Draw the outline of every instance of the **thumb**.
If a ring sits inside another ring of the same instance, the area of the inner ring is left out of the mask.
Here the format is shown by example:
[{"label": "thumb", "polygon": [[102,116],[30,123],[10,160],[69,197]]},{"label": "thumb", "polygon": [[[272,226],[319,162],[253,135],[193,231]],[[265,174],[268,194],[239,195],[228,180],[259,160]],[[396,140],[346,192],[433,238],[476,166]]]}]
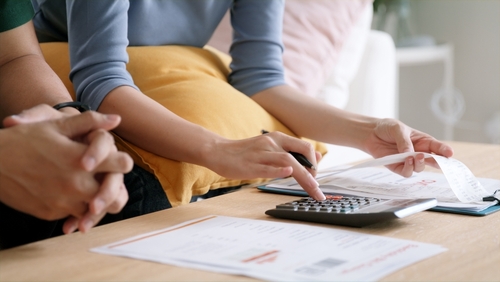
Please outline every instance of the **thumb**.
[{"label": "thumb", "polygon": [[120,115],[108,114],[102,114],[95,112],[91,111],[87,111],[79,115],[77,115],[66,118],[55,120],[59,127],[60,132],[70,138],[74,138],[86,134],[91,131],[98,129],[103,129],[108,131],[114,129],[120,123],[121,119]]},{"label": "thumb", "polygon": [[414,152],[414,148],[412,142],[409,138],[405,136],[401,136],[400,138],[396,138],[396,140],[398,151],[399,153]]},{"label": "thumb", "polygon": [[401,124],[397,127],[395,127],[394,138],[399,153],[410,152],[414,152],[414,151],[413,143],[410,136],[411,134],[411,130],[406,126]]},{"label": "thumb", "polygon": [[25,110],[18,114],[9,116],[4,119],[3,122],[4,127],[9,127],[21,124],[33,123],[48,120],[60,118],[64,116],[64,114],[60,112],[45,104],[41,104],[26,110]]}]

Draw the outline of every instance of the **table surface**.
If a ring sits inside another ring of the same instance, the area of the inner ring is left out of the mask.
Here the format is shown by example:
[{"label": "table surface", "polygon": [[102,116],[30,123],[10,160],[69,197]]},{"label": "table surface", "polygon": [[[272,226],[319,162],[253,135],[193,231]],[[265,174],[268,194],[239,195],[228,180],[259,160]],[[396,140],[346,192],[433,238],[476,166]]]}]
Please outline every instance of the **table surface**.
[{"label": "table surface", "polygon": [[[189,220],[212,214],[267,220],[285,221],[265,216],[264,211],[293,198],[292,196],[263,193],[254,188],[245,188],[240,191],[206,200],[94,228],[87,234],[75,233],[30,244],[0,252],[0,281],[39,281],[73,280],[86,281],[96,280],[103,281],[154,281],[158,280],[193,281],[226,281],[255,280],[248,277],[221,274],[114,256],[92,253],[89,249],[140,234],[168,227]],[[498,281],[500,272],[500,212],[481,217],[426,211],[405,218],[372,225],[363,228],[331,227],[371,234],[443,245],[448,251],[404,268],[383,278],[382,281]],[[494,145],[454,142],[449,142],[455,149],[454,157],[467,165],[476,176],[500,179],[500,145]],[[314,225],[322,224],[303,223]]]}]

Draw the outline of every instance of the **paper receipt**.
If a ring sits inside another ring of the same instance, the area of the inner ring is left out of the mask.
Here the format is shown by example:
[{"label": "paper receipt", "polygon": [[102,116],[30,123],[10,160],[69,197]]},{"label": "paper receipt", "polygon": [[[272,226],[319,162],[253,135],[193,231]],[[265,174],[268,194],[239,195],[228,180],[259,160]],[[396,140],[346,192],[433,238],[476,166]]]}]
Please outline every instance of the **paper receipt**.
[{"label": "paper receipt", "polygon": [[[489,196],[490,194],[481,184],[466,165],[455,159],[427,153],[421,153],[427,158],[434,158],[440,167],[452,190],[459,200],[464,203],[477,202],[482,201],[483,197]],[[347,168],[339,169],[329,169],[322,172],[340,172],[353,169],[387,165],[404,162],[405,159],[410,156],[416,156],[420,152],[406,152],[408,153],[403,153],[391,155],[358,164]]]}]

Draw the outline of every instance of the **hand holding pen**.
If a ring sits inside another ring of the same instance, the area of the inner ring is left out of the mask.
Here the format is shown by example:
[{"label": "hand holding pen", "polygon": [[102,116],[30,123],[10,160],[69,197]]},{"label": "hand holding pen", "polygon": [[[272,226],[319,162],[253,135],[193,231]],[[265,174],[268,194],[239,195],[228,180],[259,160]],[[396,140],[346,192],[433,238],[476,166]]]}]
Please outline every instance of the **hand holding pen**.
[{"label": "hand holding pen", "polygon": [[[315,175],[316,170],[316,166],[307,159],[303,154],[296,152],[288,150],[288,153],[301,165],[311,170],[313,174],[312,174],[308,171],[303,169],[301,170],[295,168],[292,174],[291,174],[310,196],[317,200],[324,200],[325,198],[324,194],[319,188],[319,184],[314,178],[313,173]],[[314,160],[318,159],[322,156],[317,152],[315,152],[315,156]],[[305,176],[307,185],[303,184],[302,176],[304,176],[304,170],[306,174]],[[270,133],[266,130],[261,130],[262,135]]]},{"label": "hand holding pen", "polygon": [[[300,164],[306,167],[311,169],[316,170],[316,168],[305,156],[301,154],[296,152],[288,151]],[[263,134],[265,134],[269,133],[269,132],[265,130],[261,130],[262,135]]]},{"label": "hand holding pen", "polygon": [[[201,148],[200,153],[202,162],[196,163],[208,168],[220,175],[229,179],[267,179],[282,178],[292,176],[304,190],[312,197],[317,200],[322,200],[326,198],[319,188],[318,182],[315,180],[316,170],[317,161],[321,158],[321,154],[315,151],[311,143],[289,135],[276,131],[265,134],[260,134],[251,138],[237,139],[236,140],[223,138],[214,134],[214,139],[204,143],[204,147]],[[295,152],[301,154],[303,158],[296,154],[295,156],[287,152]],[[298,162],[302,161],[304,165]],[[308,163],[303,160],[307,159]]]}]

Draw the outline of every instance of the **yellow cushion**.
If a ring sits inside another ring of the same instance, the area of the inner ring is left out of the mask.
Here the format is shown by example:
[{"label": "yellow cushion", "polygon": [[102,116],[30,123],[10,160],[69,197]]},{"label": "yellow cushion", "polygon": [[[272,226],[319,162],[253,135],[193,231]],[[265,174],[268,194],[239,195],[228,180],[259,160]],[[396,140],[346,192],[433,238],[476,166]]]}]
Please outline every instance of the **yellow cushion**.
[{"label": "yellow cushion", "polygon": [[[292,132],[268,113],[250,98],[235,89],[227,83],[229,57],[211,48],[200,48],[181,46],[145,46],[127,48],[130,59],[127,69],[131,74],[135,83],[143,93],[185,119],[200,125],[229,139],[244,139],[261,134],[261,130],[278,131],[294,136]],[[138,165],[147,169],[156,175],[173,206],[188,203],[192,195],[202,195],[213,189],[263,181],[267,179],[227,179],[206,168],[192,164],[170,160],[144,150],[116,136],[117,148],[129,153]],[[43,43],[42,48],[47,61],[60,77],[73,95],[75,95],[68,78],[69,66],[67,43]],[[322,143],[306,140],[314,144],[317,151],[326,154],[326,148]]]}]

